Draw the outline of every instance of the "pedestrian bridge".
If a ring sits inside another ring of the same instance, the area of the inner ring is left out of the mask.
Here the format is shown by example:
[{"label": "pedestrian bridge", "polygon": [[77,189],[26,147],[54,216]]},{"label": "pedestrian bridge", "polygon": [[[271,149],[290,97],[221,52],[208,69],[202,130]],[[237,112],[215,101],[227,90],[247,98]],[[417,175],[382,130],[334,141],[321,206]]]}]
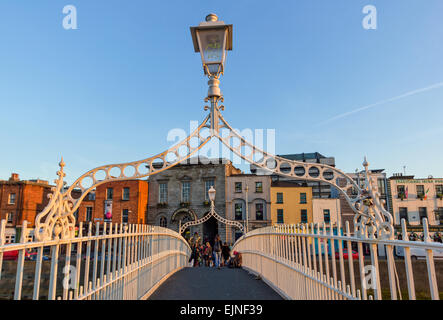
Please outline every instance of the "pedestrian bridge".
[{"label": "pedestrian bridge", "polygon": [[[6,220],[0,223],[0,288],[4,298],[23,299],[103,300],[114,299],[216,299],[229,300],[244,299],[259,300],[282,299],[348,300],[397,299],[440,299],[439,287],[443,287],[443,266],[440,261],[434,261],[434,255],[443,253],[443,244],[430,240],[427,221],[423,218],[424,236],[422,241],[399,240],[376,238],[370,234],[350,235],[348,224],[344,231],[340,228],[329,228],[324,225],[287,225],[258,229],[246,234],[234,244],[233,250],[242,253],[242,269],[218,269],[202,267],[189,268],[190,246],[178,232],[156,226],[99,224],[84,226],[80,223],[78,234],[73,238],[29,242],[28,231],[25,221],[22,227],[21,242],[14,244],[4,244]],[[402,239],[409,239],[404,220]]]}]

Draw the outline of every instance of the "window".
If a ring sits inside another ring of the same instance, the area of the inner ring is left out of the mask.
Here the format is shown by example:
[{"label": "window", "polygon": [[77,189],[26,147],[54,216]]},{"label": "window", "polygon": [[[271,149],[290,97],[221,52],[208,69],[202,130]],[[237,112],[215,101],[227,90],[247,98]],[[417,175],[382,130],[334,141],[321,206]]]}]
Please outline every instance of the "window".
[{"label": "window", "polygon": [[241,193],[242,191],[242,182],[235,182],[235,192],[237,193]]},{"label": "window", "polygon": [[283,202],[283,193],[277,193],[277,202],[278,204],[282,204]]},{"label": "window", "polygon": [[404,219],[405,219],[406,223],[410,222],[408,220],[408,211],[406,207],[400,207],[399,210],[399,215],[400,223],[401,225],[401,220]]},{"label": "window", "polygon": [[5,238],[5,244],[14,243],[15,243],[15,235],[6,235]]},{"label": "window", "polygon": [[235,220],[243,220],[243,208],[242,203],[235,203]]},{"label": "window", "polygon": [[[354,186],[352,186],[351,189],[351,195],[357,195],[358,193],[357,188]],[[358,179],[355,178],[353,179],[355,183],[356,184],[358,185]],[[344,180],[345,182],[347,181],[345,180]]]},{"label": "window", "polygon": [[88,200],[95,200],[95,193],[88,193]]},{"label": "window", "polygon": [[15,193],[11,193],[10,195],[9,193],[8,204],[15,204],[16,200],[16,195]]},{"label": "window", "polygon": [[122,189],[124,190],[123,191],[122,200],[129,200],[129,198],[130,188],[126,187]]},{"label": "window", "polygon": [[263,219],[263,207],[264,209],[263,203],[256,203],[256,220],[258,220],[262,221]]},{"label": "window", "polygon": [[307,223],[308,221],[307,214],[307,210],[305,209],[301,209],[301,223]]},{"label": "window", "polygon": [[7,220],[7,224],[12,224],[13,222],[13,213],[7,213],[6,220]]},{"label": "window", "polygon": [[397,185],[397,193],[400,197],[400,195],[405,195],[405,186],[403,185]]},{"label": "window", "polygon": [[214,180],[208,180],[206,181],[205,182],[205,200],[208,201],[209,201],[209,197],[208,192],[212,185],[215,189],[214,182]]},{"label": "window", "polygon": [[300,193],[300,204],[306,204],[307,202],[306,197],[306,193]]},{"label": "window", "polygon": [[437,196],[439,195],[443,195],[443,185],[436,185],[436,192]]},{"label": "window", "polygon": [[129,210],[127,209],[123,209],[122,216],[122,223],[128,223],[129,214]]},{"label": "window", "polygon": [[439,221],[441,226],[443,223],[443,207],[439,207],[437,213],[438,211],[438,217],[435,217],[437,222],[438,221]]},{"label": "window", "polygon": [[167,203],[167,198],[168,192],[167,183],[160,183],[159,186],[159,203]]},{"label": "window", "polygon": [[424,192],[424,186],[422,185],[417,185],[416,187],[417,197],[424,197],[425,193]]},{"label": "window", "polygon": [[190,202],[190,182],[182,182],[182,202],[186,203]]},{"label": "window", "polygon": [[167,226],[167,221],[166,217],[161,217],[160,220],[160,226],[166,228]]},{"label": "window", "polygon": [[419,213],[420,223],[422,223],[422,219],[425,218],[427,218],[427,208],[425,207],[419,207]]},{"label": "window", "polygon": [[279,224],[283,224],[284,222],[284,220],[283,209],[277,209],[277,223]]},{"label": "window", "polygon": [[92,207],[86,207],[86,221],[88,222],[92,221]]},{"label": "window", "polygon": [[323,210],[324,218],[324,222],[326,223],[330,223],[330,211],[329,209],[325,209]]},{"label": "window", "polygon": [[262,182],[256,182],[255,185],[255,192],[258,193],[262,193],[263,191],[263,186]]},{"label": "window", "polygon": [[113,198],[113,188],[107,188],[106,197],[107,200],[112,200]]},{"label": "window", "polygon": [[386,188],[385,179],[378,179],[378,191],[379,191],[381,195],[386,195]]}]

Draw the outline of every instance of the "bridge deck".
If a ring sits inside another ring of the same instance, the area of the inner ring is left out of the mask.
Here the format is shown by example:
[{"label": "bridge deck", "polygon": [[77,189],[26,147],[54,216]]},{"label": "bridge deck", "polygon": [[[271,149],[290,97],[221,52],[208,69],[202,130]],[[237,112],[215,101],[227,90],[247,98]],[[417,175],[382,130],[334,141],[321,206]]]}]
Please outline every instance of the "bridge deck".
[{"label": "bridge deck", "polygon": [[220,270],[215,268],[201,267],[195,267],[193,268],[185,268],[174,274],[163,283],[149,298],[149,300],[282,300],[282,297],[261,280],[256,280],[254,275],[250,274],[242,269],[221,268]]}]

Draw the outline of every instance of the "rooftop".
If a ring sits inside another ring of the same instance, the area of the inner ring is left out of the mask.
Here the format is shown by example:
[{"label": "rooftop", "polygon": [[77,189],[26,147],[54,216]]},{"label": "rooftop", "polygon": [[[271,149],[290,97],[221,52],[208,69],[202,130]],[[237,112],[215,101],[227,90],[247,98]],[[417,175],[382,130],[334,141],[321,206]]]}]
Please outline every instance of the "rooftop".
[{"label": "rooftop", "polygon": [[317,152],[312,152],[314,153],[303,153],[295,154],[279,155],[277,156],[290,160],[295,160],[300,161],[311,160],[316,159],[314,160],[324,159],[328,158],[326,157],[321,154]]}]

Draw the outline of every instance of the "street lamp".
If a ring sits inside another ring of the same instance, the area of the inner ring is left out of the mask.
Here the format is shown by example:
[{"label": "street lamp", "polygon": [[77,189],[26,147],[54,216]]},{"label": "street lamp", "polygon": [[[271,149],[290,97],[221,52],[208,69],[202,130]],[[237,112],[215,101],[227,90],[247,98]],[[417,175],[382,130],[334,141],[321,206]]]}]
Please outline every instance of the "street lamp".
[{"label": "street lamp", "polygon": [[203,66],[204,72],[208,77],[218,79],[221,74],[223,74],[226,55],[226,50],[232,50],[232,25],[227,25],[222,21],[218,21],[218,16],[214,14],[210,14],[206,17],[205,22],[201,22],[198,27],[190,27],[195,52],[200,52]]},{"label": "street lamp", "polygon": [[208,191],[209,200],[211,201],[211,206],[214,203],[215,199],[216,190],[215,190],[213,186],[212,185]]},{"label": "street lamp", "polygon": [[210,14],[206,17],[205,22],[201,22],[198,27],[190,27],[195,52],[200,52],[201,56],[204,73],[209,77],[208,86],[209,84],[208,95],[204,101],[211,101],[211,130],[217,134],[219,131],[219,109],[218,102],[223,100],[219,85],[220,81],[218,80],[220,76],[224,71],[224,65],[226,58],[226,51],[232,50],[232,25],[227,25],[222,21],[218,21],[218,16],[214,14]]}]

